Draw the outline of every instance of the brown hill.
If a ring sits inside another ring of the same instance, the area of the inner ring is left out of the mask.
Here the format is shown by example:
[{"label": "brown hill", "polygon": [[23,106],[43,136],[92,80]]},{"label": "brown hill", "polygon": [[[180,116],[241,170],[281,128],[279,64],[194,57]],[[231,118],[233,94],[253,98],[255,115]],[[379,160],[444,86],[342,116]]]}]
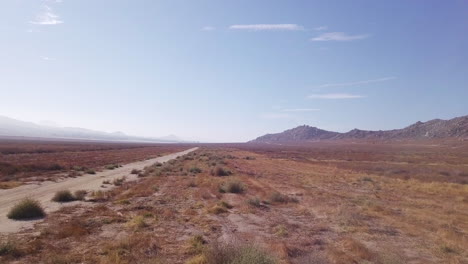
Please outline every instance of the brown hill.
[{"label": "brown hill", "polygon": [[305,125],[290,129],[280,133],[272,134],[268,134],[260,137],[250,142],[261,143],[276,143],[313,141],[330,140],[353,139],[382,140],[420,139],[447,139],[451,138],[462,139],[468,138],[468,115],[447,120],[436,119],[425,122],[418,122],[407,127],[400,129],[381,131],[371,131],[355,129],[345,133],[333,132]]}]

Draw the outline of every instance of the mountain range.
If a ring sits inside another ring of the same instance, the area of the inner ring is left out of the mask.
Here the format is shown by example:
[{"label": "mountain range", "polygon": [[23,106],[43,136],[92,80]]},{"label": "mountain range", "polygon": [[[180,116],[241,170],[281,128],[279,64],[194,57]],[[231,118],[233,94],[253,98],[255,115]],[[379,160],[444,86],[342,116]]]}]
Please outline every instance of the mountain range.
[{"label": "mountain range", "polygon": [[345,140],[349,139],[354,140],[358,139],[367,140],[384,140],[439,139],[468,139],[468,116],[463,116],[448,120],[436,119],[425,122],[417,122],[407,127],[401,129],[373,131],[354,129],[346,133],[342,133],[324,130],[314,127],[304,125],[275,134],[267,134],[249,142],[258,143],[276,143],[299,142],[313,141],[334,140]]},{"label": "mountain range", "polygon": [[173,135],[159,138],[151,138],[125,135],[127,134],[119,131],[110,133],[82,128],[70,127],[61,127],[35,124],[35,123],[22,121],[3,116],[0,116],[0,137],[11,137],[34,138],[70,140],[85,140],[108,141],[140,142],[157,143],[180,143],[184,141]]}]

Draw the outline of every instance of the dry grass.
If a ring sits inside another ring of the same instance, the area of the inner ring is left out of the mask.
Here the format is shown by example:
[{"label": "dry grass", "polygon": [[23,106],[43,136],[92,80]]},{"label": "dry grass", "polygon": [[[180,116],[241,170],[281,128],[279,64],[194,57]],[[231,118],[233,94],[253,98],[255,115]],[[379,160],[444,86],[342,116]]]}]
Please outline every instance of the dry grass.
[{"label": "dry grass", "polygon": [[[468,247],[468,215],[468,186],[448,180],[444,182],[428,182],[415,179],[394,178],[370,171],[366,165],[359,169],[365,158],[364,153],[377,147],[364,147],[360,150],[296,149],[268,149],[236,145],[232,146],[211,146],[171,163],[147,168],[144,177],[135,182],[126,183],[107,193],[90,194],[90,200],[100,201],[96,207],[73,207],[50,215],[38,228],[46,227],[50,234],[31,239],[24,234],[17,237],[27,250],[28,255],[19,257],[20,263],[47,263],[61,255],[70,257],[69,262],[88,263],[222,263],[223,259],[237,263],[292,263],[466,263],[468,254],[464,249]],[[402,148],[379,146],[376,155],[367,157],[374,162],[385,162],[390,168],[399,169],[399,165],[387,162],[392,158],[395,162],[403,162],[406,158],[414,164],[419,162],[418,169],[438,155],[429,153],[425,162],[424,155],[412,152],[400,154]],[[226,169],[235,172],[235,177],[213,177],[210,171],[221,164]],[[220,186],[228,188],[228,181],[244,187],[245,196],[229,192],[219,192]],[[80,221],[72,228],[83,232],[63,232],[62,238],[58,238],[55,231],[72,224],[73,220]],[[349,159],[345,169],[332,160]],[[198,167],[202,172],[189,174],[187,168]],[[326,160],[311,160],[311,152]],[[449,172],[450,177],[459,177],[450,170],[439,170]],[[464,160],[464,154],[458,152],[459,160]],[[251,243],[261,246],[261,250],[253,247]],[[452,156],[446,159],[455,162],[456,158]],[[412,173],[411,167],[406,167],[407,173]],[[427,170],[433,168],[426,164]]]}]

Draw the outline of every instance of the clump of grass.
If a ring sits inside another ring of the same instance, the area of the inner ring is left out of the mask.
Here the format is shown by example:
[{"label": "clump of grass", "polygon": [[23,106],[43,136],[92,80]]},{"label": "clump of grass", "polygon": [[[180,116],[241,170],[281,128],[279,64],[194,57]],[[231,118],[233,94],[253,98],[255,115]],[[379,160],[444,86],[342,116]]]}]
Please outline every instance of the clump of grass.
[{"label": "clump of grass", "polygon": [[189,241],[189,249],[190,253],[194,254],[198,254],[202,252],[206,243],[206,241],[203,237],[202,235],[194,235]]},{"label": "clump of grass", "polygon": [[221,167],[217,167],[211,171],[211,174],[214,176],[228,176],[232,174],[232,172]]},{"label": "clump of grass", "polygon": [[113,180],[113,184],[116,186],[121,186],[124,182],[126,179],[125,177],[120,177],[122,178],[118,178]]},{"label": "clump of grass", "polygon": [[210,264],[228,263],[243,264],[275,264],[279,262],[275,258],[264,251],[252,245],[240,245],[232,243],[230,244],[216,244],[212,245],[209,249],[204,251],[205,262],[203,263]]},{"label": "clump of grass", "polygon": [[91,194],[91,200],[97,202],[101,202],[106,201],[110,198],[110,194],[107,192],[101,191],[103,190],[99,190],[97,191],[93,191]]},{"label": "clump of grass", "polygon": [[248,199],[247,198],[247,202],[246,200],[247,204],[249,204],[251,206],[255,207],[259,207],[261,206],[261,202],[259,198],[257,197],[253,197]]},{"label": "clump of grass", "polygon": [[219,191],[222,193],[241,193],[245,192],[245,185],[241,182],[236,180],[232,180],[224,183],[220,186]]},{"label": "clump of grass", "polygon": [[233,207],[232,205],[227,202],[223,201],[220,201],[218,204],[218,205],[223,207],[227,209],[232,209]]},{"label": "clump of grass", "polygon": [[29,219],[40,218],[45,217],[45,213],[42,207],[38,201],[28,198],[26,198],[14,206],[9,212],[7,216],[10,219],[20,220],[25,219]]},{"label": "clump of grass", "polygon": [[69,190],[63,190],[55,193],[54,198],[53,196],[52,201],[57,202],[69,202],[77,200],[75,198]]},{"label": "clump of grass", "polygon": [[87,191],[85,190],[78,190],[74,192],[74,197],[75,199],[80,201],[84,201],[87,194]]},{"label": "clump of grass", "polygon": [[228,212],[228,210],[224,207],[220,205],[216,205],[212,207],[208,210],[209,213],[216,214],[222,214]]},{"label": "clump of grass", "polygon": [[278,236],[282,237],[286,237],[288,235],[288,231],[284,225],[280,225],[275,228],[275,234]]},{"label": "clump of grass", "polygon": [[135,217],[129,222],[129,226],[133,227],[136,231],[137,230],[147,227],[148,225],[145,221],[145,217],[140,215]]}]

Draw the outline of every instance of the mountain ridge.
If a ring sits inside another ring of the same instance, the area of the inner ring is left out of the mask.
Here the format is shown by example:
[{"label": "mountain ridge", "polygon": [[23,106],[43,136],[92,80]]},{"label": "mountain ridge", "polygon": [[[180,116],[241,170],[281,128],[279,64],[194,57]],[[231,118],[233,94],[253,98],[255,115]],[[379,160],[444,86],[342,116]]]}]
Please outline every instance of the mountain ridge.
[{"label": "mountain ridge", "polygon": [[56,139],[84,140],[111,141],[136,142],[167,143],[180,143],[186,142],[174,136],[157,138],[147,137],[131,136],[119,131],[109,133],[101,131],[94,130],[76,127],[61,127],[41,125],[31,122],[23,121],[0,115],[0,136],[7,137],[22,137],[33,138]]},{"label": "mountain ridge", "polygon": [[289,129],[279,133],[263,135],[249,142],[258,143],[276,143],[299,142],[331,140],[343,140],[352,139],[356,140],[360,139],[365,140],[393,140],[416,139],[446,139],[451,138],[464,139],[468,139],[468,115],[447,120],[435,119],[424,122],[419,121],[406,127],[400,129],[384,130],[366,130],[354,129],[344,133],[325,130],[306,125],[299,126],[295,128]]}]

